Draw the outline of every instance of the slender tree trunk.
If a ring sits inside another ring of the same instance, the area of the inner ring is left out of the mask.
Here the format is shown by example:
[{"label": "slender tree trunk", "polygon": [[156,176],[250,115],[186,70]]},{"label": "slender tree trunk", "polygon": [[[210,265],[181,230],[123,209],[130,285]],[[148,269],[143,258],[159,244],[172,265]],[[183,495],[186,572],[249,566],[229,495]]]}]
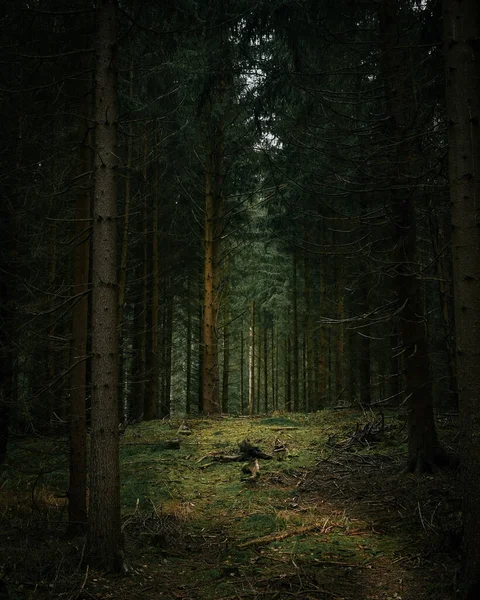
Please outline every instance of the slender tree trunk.
[{"label": "slender tree trunk", "polygon": [[271,356],[271,378],[272,400],[272,408],[274,411],[278,409],[277,403],[277,399],[276,395],[277,389],[275,377],[276,376],[275,361],[276,356],[275,351],[275,322],[272,318],[271,339],[271,348],[270,352]]},{"label": "slender tree trunk", "polygon": [[77,175],[82,177],[78,180],[75,203],[75,235],[76,243],[74,259],[74,276],[73,293],[78,299],[72,309],[71,337],[70,398],[69,420],[70,438],[70,474],[68,496],[68,534],[74,535],[85,531],[87,523],[87,440],[86,417],[87,357],[88,331],[88,308],[89,304],[88,291],[89,280],[91,213],[91,184],[92,155],[91,151],[92,137],[89,125],[90,111],[90,99],[86,94],[87,90],[83,90],[83,100],[80,107],[80,116],[77,129],[78,146]]},{"label": "slender tree trunk", "polygon": [[161,406],[161,417],[170,417],[172,408],[171,402],[172,361],[173,341],[173,333],[174,299],[170,275],[168,277],[166,287],[165,325],[165,351],[164,388]]},{"label": "slender tree trunk", "polygon": [[288,336],[285,343],[285,370],[286,380],[285,403],[285,410],[288,412],[292,412],[292,389],[291,362],[290,358],[291,356],[291,341],[290,336]]},{"label": "slender tree trunk", "polygon": [[265,413],[268,413],[269,407],[268,381],[268,330],[267,323],[265,323],[263,334],[263,360],[264,382],[264,407]]},{"label": "slender tree trunk", "polygon": [[336,400],[342,399],[345,389],[345,354],[344,331],[344,326],[343,322],[344,316],[344,260],[342,256],[336,256],[336,279],[338,296],[337,305],[337,318],[339,322],[336,328],[336,353],[335,368]]},{"label": "slender tree trunk", "polygon": [[148,421],[155,418],[156,408],[153,404],[148,392],[148,353],[149,297],[149,267],[148,220],[148,194],[147,190],[148,180],[147,158],[148,138],[148,134],[145,127],[144,137],[143,178],[143,197],[140,228],[142,232],[142,249],[143,253],[141,265],[139,267],[139,277],[141,284],[141,304],[139,328],[138,363],[139,393],[143,401],[143,411],[144,419]]},{"label": "slender tree trunk", "polygon": [[385,88],[385,104],[388,117],[388,134],[389,146],[393,146],[391,173],[391,196],[395,209],[394,221],[396,244],[396,260],[394,285],[399,304],[403,309],[400,318],[400,330],[405,350],[405,369],[408,404],[408,436],[409,440],[408,469],[413,472],[431,471],[441,455],[434,421],[432,389],[429,370],[429,359],[425,325],[423,294],[420,280],[416,273],[416,225],[415,188],[411,186],[411,169],[409,157],[416,153],[411,141],[414,126],[415,110],[411,80],[409,48],[403,47],[400,42],[403,38],[404,18],[400,13],[398,0],[385,0],[379,6],[380,31],[383,44],[382,66]]},{"label": "slender tree trunk", "polygon": [[244,338],[243,327],[240,333],[240,414],[243,415],[244,413],[245,404],[244,399],[245,401],[244,386]]},{"label": "slender tree trunk", "polygon": [[444,0],[444,45],[446,69],[446,88],[449,152],[449,177],[452,212],[452,242],[458,388],[460,412],[461,458],[463,477],[463,524],[464,528],[462,578],[462,598],[466,600],[477,599],[480,593],[480,408],[479,400],[480,378],[479,360],[480,356],[480,234],[478,212],[478,204],[480,200],[480,22],[480,6],[476,0]]},{"label": "slender tree trunk", "polygon": [[[205,269],[204,282],[205,288],[203,325],[203,344],[204,348],[203,363],[203,397],[202,406],[204,414],[215,414],[221,412],[219,393],[218,337],[218,304],[219,300],[218,277],[220,254],[219,222],[220,214],[219,198],[215,184],[216,153],[219,150],[213,147],[209,152],[207,159],[206,178],[205,231]],[[215,140],[211,143],[215,145]]]},{"label": "slender tree trunk", "polygon": [[261,404],[260,400],[262,387],[261,388],[262,364],[262,328],[260,324],[260,317],[257,329],[256,339],[257,343],[257,358],[256,365],[257,369],[256,378],[256,413],[260,415],[261,409]]},{"label": "slender tree trunk", "polygon": [[307,392],[306,397],[306,408],[307,412],[311,411],[315,409],[315,376],[314,353],[313,330],[312,294],[312,283],[311,262],[309,258],[305,257],[304,263],[305,273],[305,331],[306,353]]},{"label": "slender tree trunk", "polygon": [[96,151],[95,155],[92,276],[93,285],[92,308],[92,407],[91,430],[91,468],[89,521],[86,556],[91,565],[109,570],[120,570],[123,566],[123,543],[120,518],[120,495],[118,409],[117,269],[116,264],[116,219],[117,197],[116,175],[117,163],[117,105],[115,61],[115,53],[117,41],[117,8],[115,0],[98,0],[96,8],[95,132]]},{"label": "slender tree trunk", "polygon": [[252,300],[250,307],[251,317],[250,321],[249,344],[249,416],[252,417],[254,410],[255,375],[255,304]]},{"label": "slender tree trunk", "polygon": [[225,262],[224,277],[225,275],[224,290],[223,325],[223,361],[222,384],[222,412],[228,413],[229,409],[229,383],[230,361],[229,319],[230,318],[229,311],[229,260],[227,256]]},{"label": "slender tree trunk", "polygon": [[293,253],[292,276],[292,326],[293,324],[292,339],[293,367],[291,375],[291,382],[293,390],[293,409],[295,412],[299,412],[299,397],[300,381],[299,358],[299,342],[298,321],[297,298],[298,294],[297,287],[297,253],[295,249]]},{"label": "slender tree trunk", "polygon": [[153,224],[152,233],[152,266],[151,289],[151,313],[150,322],[151,326],[149,340],[148,363],[148,380],[147,403],[148,407],[147,418],[152,419],[157,418],[158,412],[158,383],[159,375],[158,371],[159,365],[158,355],[159,347],[159,284],[160,286],[159,275],[160,264],[159,260],[158,219],[158,164],[155,168],[155,187],[153,191],[153,203],[152,220]]},{"label": "slender tree trunk", "polygon": [[187,415],[191,414],[192,387],[191,383],[192,367],[192,308],[190,295],[191,293],[191,279],[189,271],[187,271],[187,315],[186,345],[186,406],[185,411]]},{"label": "slender tree trunk", "polygon": [[[318,384],[319,396],[317,402],[317,407],[322,409],[325,405],[327,400],[327,393],[328,377],[327,373],[328,357],[328,347],[326,331],[326,326],[323,324],[319,324],[319,349],[318,372],[317,376],[318,380]],[[324,257],[321,264],[320,281],[319,308],[319,314],[322,315],[325,304],[327,284],[326,280],[327,276],[327,267],[326,260]]]}]

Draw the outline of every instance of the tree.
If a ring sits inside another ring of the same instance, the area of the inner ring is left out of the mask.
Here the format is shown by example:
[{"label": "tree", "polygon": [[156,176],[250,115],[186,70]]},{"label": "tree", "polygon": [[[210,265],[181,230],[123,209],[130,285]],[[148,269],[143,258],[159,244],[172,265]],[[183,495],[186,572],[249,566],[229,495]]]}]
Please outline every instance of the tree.
[{"label": "tree", "polygon": [[480,6],[476,0],[444,0],[444,41],[449,152],[449,180],[452,211],[452,241],[458,384],[461,436],[461,459],[463,475],[463,515],[464,537],[463,578],[463,598],[470,600],[478,597],[480,590],[480,521],[478,517],[480,509],[480,407],[478,399],[480,384],[479,358],[480,354],[480,231],[477,204],[480,198],[480,176],[478,169],[480,157]]},{"label": "tree", "polygon": [[117,97],[115,63],[117,36],[117,9],[116,0],[98,0],[96,4],[95,122],[94,206],[93,210],[92,311],[92,408],[91,431],[91,472],[89,522],[87,542],[87,555],[94,564],[112,570],[123,569],[123,545],[120,518],[120,499],[118,407],[117,275],[116,260],[116,214],[117,192],[116,178],[117,158]]}]

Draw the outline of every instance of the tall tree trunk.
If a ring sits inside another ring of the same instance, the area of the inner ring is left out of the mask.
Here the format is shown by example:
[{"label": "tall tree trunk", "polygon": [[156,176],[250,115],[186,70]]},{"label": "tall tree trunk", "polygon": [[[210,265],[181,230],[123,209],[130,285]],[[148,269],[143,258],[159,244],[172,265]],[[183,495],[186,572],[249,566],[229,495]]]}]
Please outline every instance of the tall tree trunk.
[{"label": "tall tree trunk", "polygon": [[299,411],[299,396],[300,382],[299,359],[299,343],[298,320],[297,297],[298,297],[297,284],[297,252],[295,249],[293,253],[292,274],[292,326],[293,324],[292,337],[293,367],[291,375],[291,381],[293,392],[293,409],[295,412]]},{"label": "tall tree trunk", "polygon": [[229,259],[227,255],[225,260],[224,279],[225,277],[224,286],[223,329],[223,361],[222,384],[222,412],[228,413],[229,409],[229,385],[230,363],[230,351],[229,328],[229,321],[230,317],[229,310]]},{"label": "tall tree trunk", "polygon": [[[358,348],[359,377],[360,393],[360,402],[363,407],[371,405],[371,369],[370,326],[367,320],[364,326],[358,332],[359,339]],[[362,296],[362,305],[366,313],[368,313],[369,302],[368,293],[368,281],[362,284],[361,292]]]},{"label": "tall tree trunk", "polygon": [[243,415],[245,406],[244,381],[244,340],[243,327],[240,333],[240,414]]},{"label": "tall tree trunk", "polygon": [[186,404],[185,411],[187,415],[191,414],[192,387],[191,383],[192,375],[192,305],[190,296],[191,290],[191,280],[190,273],[188,270],[186,275],[187,281],[187,319],[186,342]]},{"label": "tall tree trunk", "polygon": [[85,531],[87,523],[87,439],[86,416],[87,359],[89,298],[88,293],[91,235],[91,184],[92,154],[90,149],[92,145],[92,138],[89,122],[91,111],[91,101],[86,90],[82,90],[83,99],[79,108],[80,115],[77,128],[78,152],[77,166],[78,186],[75,201],[75,241],[73,295],[78,298],[72,309],[71,337],[70,398],[69,420],[70,440],[70,452],[68,502],[68,534],[74,535]]},{"label": "tall tree trunk", "polygon": [[395,212],[393,216],[396,242],[396,259],[394,285],[399,306],[403,308],[400,318],[400,331],[405,351],[405,369],[408,410],[408,469],[413,472],[430,472],[441,456],[434,419],[432,389],[429,370],[429,358],[425,327],[423,293],[420,280],[416,272],[416,226],[415,189],[410,182],[412,175],[409,157],[414,156],[416,151],[412,143],[414,129],[415,109],[413,99],[410,48],[402,45],[404,27],[408,26],[399,8],[398,0],[385,0],[379,6],[380,33],[383,45],[382,66],[384,80],[386,112],[389,118],[387,134],[389,147],[393,147],[390,178],[391,186],[390,192]]},{"label": "tall tree trunk", "polygon": [[250,307],[250,311],[251,315],[250,319],[249,342],[249,416],[252,417],[254,410],[255,381],[255,304],[252,300]]},{"label": "tall tree trunk", "polygon": [[10,202],[2,202],[0,208],[0,465],[5,461],[7,454],[7,449],[11,411],[14,399],[14,368],[15,352],[14,348],[15,328],[15,299],[13,283],[15,272],[16,247],[15,230],[15,221],[14,208]]},{"label": "tall tree trunk", "polygon": [[262,358],[262,328],[260,324],[260,317],[259,322],[256,331],[256,338],[257,348],[256,359],[257,357],[256,364],[257,369],[256,376],[256,413],[260,415],[261,409],[261,405],[260,401],[261,395]]},{"label": "tall tree trunk", "polygon": [[336,310],[337,314],[338,324],[336,328],[336,349],[335,372],[336,396],[337,401],[342,398],[345,390],[345,355],[344,332],[344,325],[343,321],[344,317],[344,260],[343,256],[336,256],[336,280],[338,297]]},{"label": "tall tree trunk", "polygon": [[268,328],[266,322],[264,326],[263,337],[263,360],[264,382],[264,407],[265,413],[268,413],[269,408],[268,393]]},{"label": "tall tree trunk", "polygon": [[[319,396],[317,402],[317,408],[322,408],[325,406],[327,399],[327,393],[328,377],[327,373],[328,357],[328,347],[326,331],[326,325],[320,323],[319,328],[319,355],[317,364],[318,368],[317,378],[318,380],[318,390]],[[327,282],[327,267],[326,260],[324,257],[322,260],[320,272],[320,284],[318,308],[320,316],[323,313],[325,305]]]},{"label": "tall tree trunk", "polygon": [[449,153],[449,177],[452,212],[452,242],[458,388],[460,412],[461,460],[463,476],[463,515],[464,537],[462,583],[464,600],[472,600],[479,597],[480,591],[480,408],[478,396],[480,385],[479,359],[480,355],[480,233],[478,211],[480,199],[480,76],[480,6],[476,0],[444,0],[444,29],[446,73],[446,87]]},{"label": "tall tree trunk", "polygon": [[172,370],[173,335],[173,319],[174,299],[172,285],[170,276],[168,276],[166,281],[165,316],[165,332],[164,363],[164,382],[160,413],[162,418],[171,416],[171,392]]},{"label": "tall tree trunk", "polygon": [[118,370],[116,232],[117,187],[116,182],[117,156],[117,90],[115,66],[115,53],[117,41],[117,8],[115,0],[98,0],[96,8],[95,130],[96,149],[95,154],[92,277],[93,286],[92,303],[92,407],[91,430],[91,467],[89,521],[86,556],[92,565],[109,570],[120,570],[123,566],[123,542],[121,530],[120,509],[119,439],[118,426]]},{"label": "tall tree trunk", "polygon": [[306,377],[307,381],[306,408],[307,412],[315,410],[315,376],[314,353],[313,330],[312,294],[312,282],[311,261],[309,257],[305,257],[304,261],[305,279],[305,332],[306,354]]},{"label": "tall tree trunk", "polygon": [[205,177],[206,181],[205,228],[205,270],[204,279],[205,293],[204,297],[203,334],[203,394],[202,406],[204,414],[215,414],[221,412],[219,393],[218,336],[219,271],[220,253],[220,241],[221,197],[216,185],[216,176],[218,154],[223,151],[223,147],[218,145],[218,141],[215,136],[211,142],[212,146],[208,153]]},{"label": "tall tree trunk", "polygon": [[[131,189],[132,152],[133,140],[133,126],[130,121],[127,153],[127,160],[125,180],[125,200],[120,257],[119,276],[117,326],[119,345],[119,414],[120,420],[123,420],[126,400],[124,374],[124,363],[125,351],[123,338],[124,326],[124,318],[126,294],[127,270],[128,245],[129,241],[129,221]],[[131,101],[133,98],[133,63],[130,66],[130,85],[129,94]]]},{"label": "tall tree trunk", "polygon": [[148,393],[148,351],[149,343],[148,336],[149,314],[149,247],[148,224],[148,194],[147,190],[148,180],[147,154],[148,146],[148,133],[145,126],[144,136],[143,177],[143,197],[140,228],[142,233],[142,255],[141,264],[139,267],[139,279],[141,283],[141,308],[139,314],[140,318],[138,332],[139,338],[139,343],[137,347],[138,357],[138,370],[139,390],[140,396],[143,402],[143,414],[145,420],[151,420],[155,418],[156,410]]},{"label": "tall tree trunk", "polygon": [[285,343],[285,408],[286,412],[292,412],[292,388],[291,384],[292,380],[291,373],[291,341],[290,336],[287,336]]},{"label": "tall tree trunk", "polygon": [[159,271],[160,267],[159,258],[158,221],[158,195],[159,191],[158,182],[158,164],[155,167],[155,186],[153,192],[153,203],[152,220],[153,224],[152,233],[152,266],[151,289],[151,305],[150,330],[148,354],[148,389],[147,393],[148,419],[153,419],[157,417],[158,411],[158,396],[159,362],[158,358],[159,344]]}]

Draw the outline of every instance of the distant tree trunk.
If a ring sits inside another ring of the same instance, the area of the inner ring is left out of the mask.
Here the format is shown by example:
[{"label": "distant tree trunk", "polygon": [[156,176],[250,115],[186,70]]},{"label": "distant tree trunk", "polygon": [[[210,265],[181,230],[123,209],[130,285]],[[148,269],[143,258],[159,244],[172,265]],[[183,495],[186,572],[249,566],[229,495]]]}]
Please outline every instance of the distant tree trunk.
[{"label": "distant tree trunk", "polygon": [[[119,344],[119,416],[121,421],[123,418],[124,406],[126,401],[123,363],[124,363],[125,350],[123,340],[127,274],[127,263],[129,236],[129,222],[131,187],[132,151],[133,141],[133,126],[130,122],[128,140],[126,173],[125,178],[125,199],[120,256],[118,303],[117,325]],[[130,70],[130,89],[129,94],[131,100],[133,97],[133,66],[131,63]]]},{"label": "distant tree trunk", "polygon": [[221,197],[216,185],[216,176],[218,155],[223,152],[223,145],[218,145],[218,141],[215,136],[208,154],[206,170],[205,239],[205,271],[204,280],[205,290],[203,324],[203,344],[204,348],[203,363],[203,397],[202,406],[204,414],[215,414],[221,412],[221,407],[219,395],[218,335],[218,311],[219,293],[218,284],[219,280]]},{"label": "distant tree trunk", "polygon": [[152,266],[151,289],[151,301],[150,332],[148,348],[148,385],[147,398],[148,412],[146,413],[148,420],[157,418],[158,414],[158,401],[159,359],[158,355],[159,347],[159,289],[160,281],[159,276],[160,264],[159,260],[158,219],[158,195],[159,191],[158,180],[158,164],[155,167],[155,186],[153,192],[152,231]]},{"label": "distant tree trunk", "polygon": [[252,417],[254,410],[255,375],[255,304],[252,300],[250,307],[250,311],[251,315],[250,320],[249,345],[249,416]]},{"label": "distant tree trunk", "polygon": [[277,395],[276,374],[276,366],[275,361],[276,357],[275,346],[275,321],[276,320],[272,319],[271,336],[271,377],[272,399],[272,407],[274,411],[278,409],[277,402]]},{"label": "distant tree trunk", "polygon": [[240,414],[243,415],[245,406],[244,407],[245,402],[244,385],[244,338],[243,327],[240,332]]},{"label": "distant tree trunk", "polygon": [[224,289],[223,326],[223,361],[222,384],[222,412],[229,413],[229,383],[230,361],[229,319],[230,318],[229,311],[229,260],[227,256],[225,260],[224,278],[225,276]]},{"label": "distant tree trunk", "polygon": [[292,380],[291,373],[291,343],[290,336],[287,336],[285,343],[285,388],[286,386],[285,395],[285,410],[288,412],[292,412],[292,404],[291,381]]},{"label": "distant tree trunk", "polygon": [[[317,402],[317,408],[322,408],[325,406],[327,398],[327,388],[328,378],[327,374],[328,354],[328,348],[326,332],[326,326],[323,324],[319,324],[319,349],[318,372],[317,376],[319,395]],[[324,310],[327,286],[326,282],[327,274],[327,267],[326,260],[324,257],[321,264],[320,281],[319,306],[318,310],[321,316]]]},{"label": "distant tree trunk", "polygon": [[479,360],[480,352],[480,234],[478,212],[478,203],[480,199],[480,87],[480,4],[475,0],[444,0],[444,45],[446,69],[446,87],[449,154],[449,177],[452,212],[452,244],[458,387],[460,413],[461,463],[463,475],[463,532],[462,599],[475,600],[480,594],[480,408],[479,400],[480,378]]},{"label": "distant tree trunk", "polygon": [[139,268],[139,278],[141,289],[141,306],[138,332],[139,342],[137,346],[138,358],[138,367],[137,371],[139,383],[138,390],[143,403],[143,418],[148,421],[155,418],[156,410],[148,393],[148,349],[149,345],[148,336],[149,314],[149,273],[148,200],[148,194],[147,190],[148,180],[147,155],[148,143],[148,134],[145,127],[144,137],[143,178],[143,197],[140,228],[142,235],[142,259]]},{"label": "distant tree trunk", "polygon": [[165,329],[164,338],[165,342],[164,351],[164,357],[163,388],[161,401],[160,414],[162,418],[169,417],[172,411],[171,402],[172,359],[173,343],[173,317],[174,299],[170,276],[168,276],[166,282],[165,315]]},{"label": "distant tree trunk", "polygon": [[203,280],[203,273],[202,271],[199,286],[198,319],[198,411],[200,415],[203,410],[203,358],[204,354],[203,341],[203,303],[204,299]]},{"label": "distant tree trunk", "polygon": [[50,388],[47,390],[46,407],[46,425],[48,431],[52,431],[53,419],[55,409],[56,387],[50,387],[55,380],[56,376],[56,347],[55,340],[57,317],[54,313],[55,305],[55,286],[57,266],[57,244],[56,240],[57,234],[57,230],[56,223],[49,223],[48,275],[49,281],[49,288],[51,296],[50,303],[50,310],[52,311],[48,328],[47,361],[47,384]]},{"label": "distant tree trunk", "polygon": [[8,201],[0,204],[0,465],[6,460],[11,410],[13,404],[14,390],[14,363],[15,309],[13,281],[14,281],[16,248],[15,231],[15,218],[13,212],[13,207]]},{"label": "distant tree trunk", "polygon": [[[360,402],[363,407],[371,405],[371,362],[370,333],[370,326],[367,320],[365,324],[358,332],[359,339],[358,348],[359,377],[360,391]],[[362,307],[367,314],[369,309],[368,288],[368,284],[364,283],[361,288],[362,300]]]},{"label": "distant tree trunk", "polygon": [[264,405],[265,413],[268,413],[269,408],[268,393],[268,328],[266,322],[264,326],[263,337],[263,356],[264,386]]},{"label": "distant tree trunk", "polygon": [[120,511],[119,439],[118,426],[118,353],[117,320],[116,217],[117,193],[116,179],[117,157],[117,103],[115,61],[115,53],[117,41],[117,8],[115,0],[98,0],[96,7],[95,131],[96,150],[95,155],[92,278],[93,284],[92,307],[92,407],[91,430],[91,466],[89,520],[86,555],[91,565],[109,570],[121,570],[123,566],[123,542],[121,530]]},{"label": "distant tree trunk", "polygon": [[399,8],[398,0],[385,0],[379,6],[380,33],[383,45],[382,66],[385,89],[385,106],[388,117],[388,145],[393,148],[391,171],[391,195],[395,213],[393,217],[396,242],[396,259],[394,286],[399,305],[403,308],[400,318],[400,330],[405,352],[406,391],[408,400],[408,469],[413,472],[430,472],[441,456],[434,418],[432,389],[429,370],[429,357],[426,337],[423,294],[420,280],[416,273],[416,228],[415,189],[410,183],[412,177],[410,161],[405,158],[414,155],[416,151],[412,142],[415,124],[415,107],[413,103],[414,94],[412,88],[410,50],[401,44],[404,28],[408,26]]},{"label": "distant tree trunk", "polygon": [[73,295],[79,297],[72,309],[71,338],[70,401],[70,477],[68,495],[68,532],[70,536],[85,531],[87,522],[87,444],[86,411],[87,361],[88,326],[88,294],[90,251],[91,209],[91,190],[88,185],[91,180],[92,158],[91,150],[92,138],[89,126],[90,102],[84,90],[84,98],[81,104],[77,130],[78,142],[78,153],[77,166],[80,186],[76,192],[75,209],[75,236],[76,242],[74,262],[74,276]]},{"label": "distant tree trunk", "polygon": [[450,270],[451,272],[451,255],[448,249],[450,239],[446,240],[445,227],[440,225],[435,218],[433,211],[431,209],[430,221],[431,237],[433,250],[436,257],[436,269],[438,285],[439,302],[444,329],[444,339],[448,357],[449,377],[449,388],[454,407],[458,407],[457,377],[456,370],[456,354],[454,332],[455,334],[455,328],[453,312],[453,291]]},{"label": "distant tree trunk", "polygon": [[338,295],[336,312],[339,323],[336,328],[336,354],[335,369],[336,399],[337,401],[342,398],[345,390],[345,354],[344,331],[344,323],[342,322],[344,318],[344,288],[345,284],[344,279],[344,260],[343,256],[336,256],[336,277],[337,291]]},{"label": "distant tree trunk", "polygon": [[314,353],[313,330],[312,288],[312,284],[311,261],[309,257],[305,257],[304,263],[305,267],[305,332],[306,354],[306,374],[307,384],[306,407],[307,412],[315,410],[315,376]]},{"label": "distant tree trunk", "polygon": [[255,396],[256,400],[256,413],[260,415],[261,409],[261,402],[260,404],[262,386],[261,388],[262,366],[262,334],[261,319],[259,317],[258,322],[256,329],[256,340],[257,346],[256,359],[257,357],[256,364],[257,371],[256,374],[256,392]]},{"label": "distant tree trunk", "polygon": [[292,276],[292,323],[293,327],[292,336],[293,368],[291,375],[293,392],[293,409],[295,412],[299,411],[299,394],[300,382],[299,359],[299,343],[298,320],[297,298],[298,294],[297,287],[297,252],[295,249],[293,253]]},{"label": "distant tree trunk", "polygon": [[192,387],[191,383],[192,375],[192,305],[190,296],[191,292],[191,281],[190,272],[187,270],[186,280],[187,278],[187,319],[186,342],[186,406],[185,411],[187,415],[191,414]]}]

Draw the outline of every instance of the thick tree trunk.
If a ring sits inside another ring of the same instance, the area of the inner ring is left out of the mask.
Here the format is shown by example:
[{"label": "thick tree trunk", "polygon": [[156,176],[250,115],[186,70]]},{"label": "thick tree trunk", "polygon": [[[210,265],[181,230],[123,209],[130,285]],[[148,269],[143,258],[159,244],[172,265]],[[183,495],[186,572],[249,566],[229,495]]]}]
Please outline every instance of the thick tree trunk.
[{"label": "thick tree trunk", "polygon": [[477,0],[444,0],[444,27],[446,74],[446,87],[449,153],[449,176],[452,211],[452,242],[458,388],[460,412],[461,458],[464,491],[463,503],[464,545],[462,583],[464,600],[472,600],[480,596],[480,405],[478,396],[480,387],[480,222],[478,212],[480,196],[480,6]]},{"label": "thick tree trunk", "polygon": [[109,570],[120,570],[123,566],[123,545],[120,517],[119,435],[118,428],[118,353],[117,320],[116,216],[117,198],[116,174],[117,164],[117,105],[115,59],[117,39],[117,8],[115,0],[98,0],[96,8],[95,130],[95,154],[92,275],[93,288],[92,301],[92,407],[91,430],[91,467],[89,521],[86,555],[91,565]]},{"label": "thick tree trunk", "polygon": [[78,126],[78,154],[77,168],[81,177],[76,195],[75,212],[76,221],[75,230],[76,243],[74,261],[74,278],[73,295],[79,297],[72,309],[71,346],[70,409],[70,478],[68,494],[68,533],[72,536],[85,530],[87,522],[87,447],[86,412],[87,360],[88,326],[88,294],[90,251],[91,207],[90,173],[92,166],[92,157],[91,153],[92,137],[89,129],[90,105],[89,98],[85,95],[80,110],[81,115]]},{"label": "thick tree trunk", "polygon": [[394,286],[399,305],[403,309],[400,318],[400,331],[405,351],[405,371],[408,408],[408,471],[431,471],[441,455],[434,421],[432,389],[429,370],[429,358],[426,334],[423,295],[420,278],[416,271],[416,216],[415,203],[416,189],[411,185],[412,176],[409,156],[414,156],[416,152],[412,142],[415,125],[415,108],[412,104],[414,97],[411,80],[410,49],[401,43],[405,24],[398,5],[398,0],[384,0],[379,7],[380,32],[383,45],[382,66],[385,89],[385,107],[389,120],[387,133],[389,146],[394,148],[390,157],[392,162],[390,168],[391,197],[394,205],[394,233],[396,240],[396,258]]}]

